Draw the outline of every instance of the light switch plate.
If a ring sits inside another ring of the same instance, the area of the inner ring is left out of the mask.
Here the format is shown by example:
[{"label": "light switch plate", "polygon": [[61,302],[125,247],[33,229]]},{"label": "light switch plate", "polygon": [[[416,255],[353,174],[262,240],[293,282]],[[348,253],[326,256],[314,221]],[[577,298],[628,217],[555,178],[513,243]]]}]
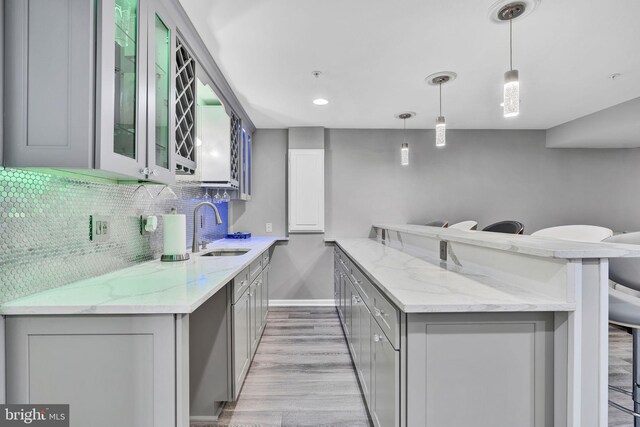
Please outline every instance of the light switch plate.
[{"label": "light switch plate", "polygon": [[102,216],[90,215],[89,228],[89,234],[90,240],[96,242],[100,242],[109,240],[110,232],[110,218]]},{"label": "light switch plate", "polygon": [[266,223],[266,232],[269,233],[273,231],[272,223]]}]

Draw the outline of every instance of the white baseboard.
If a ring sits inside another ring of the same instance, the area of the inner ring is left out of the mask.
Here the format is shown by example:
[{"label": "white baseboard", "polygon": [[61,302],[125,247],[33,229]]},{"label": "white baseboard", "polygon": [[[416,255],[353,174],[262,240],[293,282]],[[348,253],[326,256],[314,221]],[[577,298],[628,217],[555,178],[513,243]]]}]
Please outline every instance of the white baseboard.
[{"label": "white baseboard", "polygon": [[274,307],[293,306],[334,306],[336,302],[332,299],[293,299],[279,300],[269,299],[269,305]]}]

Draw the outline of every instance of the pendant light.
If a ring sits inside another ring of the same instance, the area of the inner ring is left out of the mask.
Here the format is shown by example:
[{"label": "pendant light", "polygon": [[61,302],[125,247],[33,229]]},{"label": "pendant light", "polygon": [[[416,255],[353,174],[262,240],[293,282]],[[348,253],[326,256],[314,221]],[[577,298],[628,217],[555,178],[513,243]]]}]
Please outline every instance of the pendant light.
[{"label": "pendant light", "polygon": [[503,113],[504,117],[516,117],[519,113],[520,96],[519,79],[519,73],[517,69],[513,70],[513,20],[521,16],[526,11],[526,5],[522,2],[514,2],[506,5],[499,10],[497,16],[500,21],[509,21],[509,57],[510,69],[504,75],[503,106]]},{"label": "pendant light", "polygon": [[[328,104],[329,102],[325,97],[321,96],[318,96],[312,100],[313,104],[317,106],[324,106]],[[322,73],[321,71],[313,71],[312,74],[314,77],[316,81],[316,90],[318,93],[322,92],[320,89],[320,85],[318,81]]]},{"label": "pendant light", "polygon": [[415,117],[415,112],[404,112],[396,115],[395,117],[399,119],[403,120],[403,141],[401,145],[401,166],[409,166],[409,145],[406,138],[406,120]]},{"label": "pendant light", "polygon": [[442,114],[442,85],[454,80],[457,76],[457,74],[450,71],[435,73],[426,78],[427,83],[431,85],[437,85],[439,89],[439,114],[436,119],[435,130],[435,143],[436,147],[444,147],[446,144],[446,122],[445,118]]}]

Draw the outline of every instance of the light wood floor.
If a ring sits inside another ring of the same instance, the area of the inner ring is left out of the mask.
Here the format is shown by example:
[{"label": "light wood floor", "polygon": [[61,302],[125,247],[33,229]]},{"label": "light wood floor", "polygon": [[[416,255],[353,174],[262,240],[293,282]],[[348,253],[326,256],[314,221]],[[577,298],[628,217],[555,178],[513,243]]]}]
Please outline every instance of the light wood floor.
[{"label": "light wood floor", "polygon": [[[632,378],[632,339],[630,334],[623,330],[610,326],[609,331],[609,383],[627,390],[631,390]],[[633,417],[609,406],[609,426],[626,427],[633,427]],[[609,397],[610,399],[628,408],[632,409],[633,405],[630,398],[615,392],[609,391]]]},{"label": "light wood floor", "polygon": [[[191,424],[195,427],[254,426],[371,426],[364,404],[335,309],[331,307],[298,307],[274,308],[270,309],[267,326],[238,401],[227,405],[216,424]],[[610,326],[609,341],[609,383],[630,390],[632,366],[631,335],[619,329]],[[609,426],[624,427],[633,427],[633,418],[609,406]],[[631,408],[629,398],[610,392],[610,399]]]},{"label": "light wood floor", "polygon": [[295,307],[277,308],[270,308],[267,326],[237,403],[228,403],[217,423],[201,425],[209,426],[371,426],[337,314],[334,307]]}]

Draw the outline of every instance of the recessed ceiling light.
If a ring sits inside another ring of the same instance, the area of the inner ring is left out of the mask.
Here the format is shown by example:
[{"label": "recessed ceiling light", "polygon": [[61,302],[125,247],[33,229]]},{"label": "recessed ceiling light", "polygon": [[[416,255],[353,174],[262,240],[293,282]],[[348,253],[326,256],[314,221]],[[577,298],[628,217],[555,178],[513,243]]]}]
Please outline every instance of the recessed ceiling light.
[{"label": "recessed ceiling light", "polygon": [[535,9],[541,4],[541,0],[499,0],[492,4],[488,11],[488,16],[491,21],[498,24],[508,23],[508,20],[505,20],[504,17],[500,18],[500,11],[506,8],[505,6],[513,5],[518,3],[523,5],[524,7],[520,17],[522,18],[530,14]]},{"label": "recessed ceiling light", "polygon": [[320,106],[323,106],[328,104],[330,102],[326,99],[322,98],[318,98],[313,100],[313,104]]}]

